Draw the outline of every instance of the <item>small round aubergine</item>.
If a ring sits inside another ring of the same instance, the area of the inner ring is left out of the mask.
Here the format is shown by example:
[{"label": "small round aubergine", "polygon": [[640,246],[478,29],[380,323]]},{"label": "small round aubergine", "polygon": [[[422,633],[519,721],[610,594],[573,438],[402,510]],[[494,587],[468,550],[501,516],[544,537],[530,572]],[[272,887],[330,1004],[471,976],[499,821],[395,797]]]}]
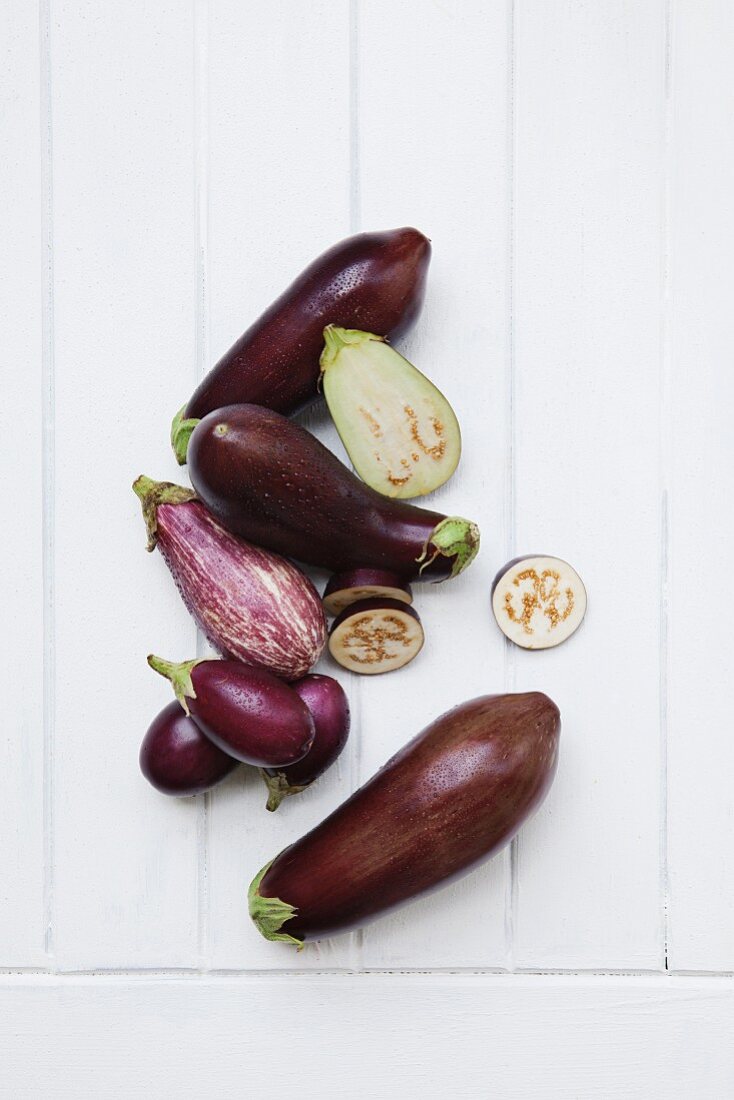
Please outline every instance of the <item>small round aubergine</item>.
[{"label": "small round aubergine", "polygon": [[159,548],[188,610],[213,647],[225,657],[237,659],[251,666],[264,668],[288,681],[300,678],[316,663],[326,643],[326,625],[323,609],[314,586],[304,574],[283,557],[245,542],[222,527],[189,489],[141,476],[132,485],[141,502],[148,532],[148,550]]},{"label": "small round aubergine", "polygon": [[329,651],[334,660],[346,669],[361,675],[377,675],[400,669],[412,661],[422,649],[425,640],[422,624],[415,609],[401,601],[381,598],[370,598],[347,606],[333,622],[329,637]]},{"label": "small round aubergine", "polygon": [[372,779],[311,832],[287,848],[261,870],[250,885],[249,913],[264,938],[296,943],[323,938],[358,927],[472,869],[506,845],[546,795],[556,770],[561,717],[555,704],[542,693],[483,696],[459,706],[437,719],[395,756]]},{"label": "small round aubergine", "polygon": [[355,569],[346,573],[334,574],[327,583],[322,598],[323,606],[328,615],[337,616],[349,605],[364,599],[373,598],[382,598],[398,600],[406,604],[413,604],[413,597],[411,587],[395,574],[383,570],[367,569]]},{"label": "small round aubergine", "polygon": [[139,762],[142,773],[155,789],[167,795],[188,796],[200,794],[217,785],[238,766],[238,761],[220,749],[203,734],[192,718],[186,715],[177,702],[173,700],[156,716],[145,735],[140,749]]},{"label": "small round aubergine", "polygon": [[204,418],[193,432],[189,446],[189,473],[197,494],[224,527],[252,542],[301,561],[339,573],[366,567],[390,571],[405,581],[458,575],[471,563],[479,548],[479,530],[471,521],[426,510],[401,500],[386,498],[363,483],[308,431],[272,410],[249,404],[220,409]]},{"label": "small round aubergine", "polygon": [[429,240],[415,228],[402,228],[390,231],[359,234],[338,243],[314,261],[219,360],[172,423],[172,445],[180,463],[185,462],[188,439],[197,421],[216,409],[236,403],[260,404],[290,416],[317,397],[320,372],[319,360],[323,347],[323,329],[331,323],[348,328],[359,327],[396,339],[414,323],[422,307],[431,249]]},{"label": "small round aubergine", "polygon": [[346,744],[350,727],[350,711],[347,696],[340,684],[331,676],[312,674],[290,685],[308,707],[314,720],[315,734],[311,748],[301,760],[288,767],[277,769],[261,769],[261,774],[268,788],[266,808],[270,811],[275,811],[285,797],[302,792],[335,762]]},{"label": "small round aubergine", "polygon": [[307,705],[290,687],[265,670],[253,668],[236,661],[200,659],[175,664],[152,655],[147,658],[150,667],[170,680],[180,704],[201,730],[216,746],[237,760],[260,767],[280,767],[295,763],[308,753],[315,735],[315,724]]}]

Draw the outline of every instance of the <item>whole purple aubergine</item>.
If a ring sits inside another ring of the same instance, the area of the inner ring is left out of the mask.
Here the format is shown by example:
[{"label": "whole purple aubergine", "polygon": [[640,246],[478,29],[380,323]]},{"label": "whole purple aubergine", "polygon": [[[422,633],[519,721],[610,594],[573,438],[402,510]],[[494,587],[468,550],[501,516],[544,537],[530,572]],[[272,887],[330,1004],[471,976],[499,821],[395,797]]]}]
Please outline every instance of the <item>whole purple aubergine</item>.
[{"label": "whole purple aubergine", "polygon": [[275,811],[285,797],[302,792],[336,761],[347,741],[350,727],[350,710],[346,694],[340,684],[333,677],[312,673],[290,686],[306,704],[314,720],[315,734],[313,742],[309,750],[301,760],[287,767],[276,769],[261,769],[261,774],[268,788],[266,808],[270,811]]},{"label": "whole purple aubergine", "polygon": [[421,310],[431,250],[430,241],[418,230],[408,227],[382,232],[363,233],[342,241],[317,258],[238,340],[210,371],[184,408],[175,416],[170,437],[178,461],[184,464],[189,437],[198,419],[219,408],[236,403],[260,404],[289,415],[317,398],[324,327],[330,323],[350,329],[360,328],[396,339],[413,324]]},{"label": "whole purple aubergine", "polygon": [[252,405],[235,405],[212,413],[200,422],[189,441],[189,467],[191,479],[198,496],[227,529],[272,550],[337,573],[367,568],[391,572],[403,581],[455,576],[470,564],[479,548],[479,530],[473,522],[456,516],[449,517],[378,493],[362,482],[308,431],[272,410]]},{"label": "whole purple aubergine", "polygon": [[175,699],[163,709],[152,722],[142,742],[139,757],[140,769],[147,780],[160,792],[168,795],[189,796],[202,793],[217,785],[238,766],[238,761],[215,745],[183,710]]},{"label": "whole purple aubergine", "polygon": [[352,929],[465,873],[506,845],[548,792],[556,770],[560,724],[559,708],[542,693],[484,696],[460,705],[437,719],[387,763],[367,784],[303,838],[286,848],[255,877],[249,891],[250,915],[265,938],[301,944]]},{"label": "whole purple aubergine", "polygon": [[326,642],[325,616],[318,594],[308,578],[285,558],[250,544],[226,531],[197,499],[194,492],[179,486],[140,476],[132,486],[141,500],[149,538],[148,550],[158,546],[192,617],[217,651],[252,666],[267,669],[286,680],[299,679],[317,662]]}]

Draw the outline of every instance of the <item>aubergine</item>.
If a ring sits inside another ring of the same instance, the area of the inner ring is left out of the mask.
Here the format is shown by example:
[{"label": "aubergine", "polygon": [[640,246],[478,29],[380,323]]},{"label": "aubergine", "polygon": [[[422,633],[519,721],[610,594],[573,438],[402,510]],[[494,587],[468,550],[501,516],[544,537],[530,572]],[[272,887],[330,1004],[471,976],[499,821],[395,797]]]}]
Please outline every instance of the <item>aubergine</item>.
[{"label": "aubergine", "polygon": [[185,463],[188,440],[197,421],[216,409],[237,403],[260,404],[290,416],[317,398],[324,327],[331,323],[348,328],[366,328],[383,336],[398,337],[414,323],[422,307],[431,250],[430,241],[418,230],[408,227],[384,232],[363,233],[340,242],[316,259],[240,338],[205,377],[185,407],[175,416],[170,437],[179,463]]},{"label": "aubergine", "polygon": [[552,648],[567,640],[582,624],[587,610],[587,594],[584,584],[576,570],[567,562],[554,556],[535,554],[516,558],[506,564],[495,577],[492,586],[492,609],[498,625],[507,638],[522,648],[536,650]]},{"label": "aubergine", "polygon": [[306,703],[287,685],[265,670],[249,667],[237,661],[197,659],[176,664],[150,654],[147,664],[170,681],[176,696],[184,711],[216,746],[236,760],[260,767],[279,767],[293,764],[308,752],[315,737],[315,723]]},{"label": "aubergine", "polygon": [[411,587],[398,576],[385,571],[370,569],[357,569],[344,573],[332,575],[325,588],[322,597],[322,603],[325,611],[332,616],[338,616],[349,605],[364,599],[375,598],[386,598],[412,605],[413,597]]},{"label": "aubergine", "polygon": [[447,399],[430,380],[402,356],[381,335],[330,325],[324,331],[325,347],[321,356],[322,384],[327,405],[356,473],[371,487],[385,496],[409,499],[430,493],[445,483],[454,473],[461,455],[461,434],[456,416]]},{"label": "aubergine", "polygon": [[542,693],[488,695],[465,703],[438,718],[385,765],[371,780],[312,831],[280,853],[256,875],[249,889],[249,913],[264,938],[303,945],[304,941],[323,938],[361,926],[404,903],[467,872],[506,845],[541,802],[552,783],[557,764],[560,718],[557,706]]},{"label": "aubergine", "polygon": [[250,404],[230,406],[207,415],[195,428],[189,444],[189,473],[196,493],[224,527],[252,542],[301,561],[339,573],[368,567],[389,571],[404,580],[457,576],[471,563],[479,549],[479,530],[473,522],[459,517],[451,517],[383,496],[362,482],[307,430],[273,411]]},{"label": "aubergine", "polygon": [[276,810],[284,798],[301,792],[309,786],[334,763],[341,753],[348,738],[350,727],[350,710],[347,696],[339,682],[330,676],[311,674],[290,686],[306,704],[314,720],[315,732],[313,743],[305,756],[294,764],[280,769],[261,769],[261,775],[269,789],[266,807],[270,812]]},{"label": "aubergine", "polygon": [[238,761],[223,751],[207,738],[190,716],[186,715],[175,699],[159,713],[148,728],[140,749],[139,762],[142,773],[155,789],[167,795],[188,796],[204,793],[218,784],[238,766]]},{"label": "aubergine", "polygon": [[198,626],[219,653],[254,667],[263,667],[288,681],[300,678],[316,663],[326,643],[326,623],[319,596],[310,580],[287,559],[245,542],[224,529],[197,499],[190,489],[140,476],[132,486],[141,500],[148,533],[148,550],[159,548],[186,606]]}]

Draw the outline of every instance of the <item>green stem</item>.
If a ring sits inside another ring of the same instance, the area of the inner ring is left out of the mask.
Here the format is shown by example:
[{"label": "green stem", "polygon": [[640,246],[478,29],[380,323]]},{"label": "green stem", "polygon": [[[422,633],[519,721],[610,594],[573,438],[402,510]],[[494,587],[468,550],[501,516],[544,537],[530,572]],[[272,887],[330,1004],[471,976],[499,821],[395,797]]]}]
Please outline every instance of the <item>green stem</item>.
[{"label": "green stem", "polygon": [[[422,554],[417,560],[421,565],[420,573],[439,556],[453,558],[452,568],[449,577],[456,577],[468,567],[477,555],[480,544],[480,534],[478,526],[474,523],[461,517],[447,517],[436,526],[424,545]],[[428,556],[431,547],[433,552]]]},{"label": "green stem", "polygon": [[191,676],[192,669],[204,659],[199,659],[178,663],[170,662],[151,654],[147,659],[149,666],[155,671],[169,680],[173,687],[176,696],[188,717],[189,713],[187,698],[195,699],[196,695]]},{"label": "green stem", "polygon": [[269,861],[254,878],[249,888],[248,895],[249,914],[261,934],[270,941],[281,941],[294,943],[300,951],[304,945],[302,940],[280,931],[281,927],[297,913],[297,908],[277,898],[262,897],[259,893],[259,887],[262,880],[273,861]]},{"label": "green stem", "polygon": [[331,324],[326,326],[323,332],[325,346],[320,358],[320,368],[322,373],[333,366],[340,352],[348,346],[356,346],[369,341],[385,342],[385,338],[377,335],[359,330],[342,328]]},{"label": "green stem", "polygon": [[177,504],[186,503],[197,499],[196,493],[192,490],[167,482],[157,482],[147,476],[141,475],[133,484],[133,489],[141,501],[148,538],[147,548],[149,552],[154,550],[157,543],[157,509],[160,504]]},{"label": "green stem", "polygon": [[171,426],[171,443],[177,460],[180,466],[186,464],[189,439],[200,420],[196,418],[188,418],[184,416],[186,406],[183,406],[174,417]]},{"label": "green stem", "polygon": [[274,775],[269,774],[265,769],[260,769],[260,773],[266,785],[268,792],[266,810],[273,812],[277,810],[284,798],[302,792],[310,784],[300,785],[294,785],[290,784],[286,775],[282,772],[278,772]]}]

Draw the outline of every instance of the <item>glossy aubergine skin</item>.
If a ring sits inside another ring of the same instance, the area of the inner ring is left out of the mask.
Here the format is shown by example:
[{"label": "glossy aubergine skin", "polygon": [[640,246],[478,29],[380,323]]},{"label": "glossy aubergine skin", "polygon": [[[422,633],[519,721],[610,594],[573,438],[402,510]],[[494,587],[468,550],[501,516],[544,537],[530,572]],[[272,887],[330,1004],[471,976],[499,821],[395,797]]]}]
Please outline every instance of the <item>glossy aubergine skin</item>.
[{"label": "glossy aubergine skin", "polygon": [[238,762],[215,745],[204,735],[194,721],[185,714],[178,702],[172,701],[156,716],[145,735],[140,749],[139,762],[142,773],[155,789],[167,795],[186,796],[203,793],[218,784],[238,766]]},{"label": "glossy aubergine skin", "polygon": [[262,769],[262,774],[269,791],[267,806],[268,810],[275,810],[285,796],[301,792],[313,782],[336,761],[346,744],[350,728],[350,710],[346,693],[337,680],[329,676],[318,674],[311,674],[290,685],[307,706],[314,720],[315,734],[311,747],[304,757],[293,765],[278,769]]},{"label": "glossy aubergine skin", "polygon": [[216,409],[235,403],[260,404],[289,415],[316,398],[320,373],[319,360],[323,345],[323,328],[330,323],[349,328],[357,327],[395,338],[408,329],[418,317],[423,301],[431,249],[429,240],[414,228],[402,228],[385,232],[363,233],[338,243],[314,261],[223,356],[199,386],[185,408],[185,418],[201,418]]},{"label": "glossy aubergine skin", "polygon": [[292,558],[339,573],[368,567],[391,571],[406,580],[449,576],[455,568],[455,557],[433,551],[432,537],[446,516],[402,501],[386,498],[364,484],[306,429],[272,411],[252,405],[236,405],[215,411],[199,423],[189,441],[189,475],[199,497],[226,528],[252,542]]},{"label": "glossy aubergine skin", "polygon": [[247,666],[237,661],[201,659],[176,665],[151,655],[147,661],[153,669],[171,680],[179,701],[205,735],[219,748],[239,761],[261,767],[277,767],[293,764],[307,753],[314,738],[315,724],[307,705],[290,687],[265,670]]},{"label": "glossy aubergine skin", "polygon": [[[560,724],[559,710],[547,696],[539,693],[484,696],[463,704],[434,721],[325,821],[280,854],[252,883],[250,912],[267,938],[317,939],[352,929],[470,870],[506,844],[546,795],[556,770]],[[279,899],[286,908],[275,912],[286,917],[277,929],[268,919],[268,904],[261,899]]]}]

